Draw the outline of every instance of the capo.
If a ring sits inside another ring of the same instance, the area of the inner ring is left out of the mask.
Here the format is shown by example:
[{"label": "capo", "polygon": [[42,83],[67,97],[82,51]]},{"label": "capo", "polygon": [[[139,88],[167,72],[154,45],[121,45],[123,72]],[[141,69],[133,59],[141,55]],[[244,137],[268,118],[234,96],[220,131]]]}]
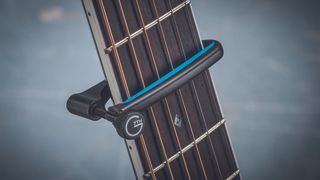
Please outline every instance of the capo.
[{"label": "capo", "polygon": [[87,90],[81,93],[75,94],[70,97],[67,102],[67,108],[70,113],[95,121],[103,118],[113,123],[119,135],[126,139],[135,139],[142,133],[144,126],[144,118],[141,112],[150,106],[176,90],[207,69],[219,60],[223,55],[223,50],[222,46],[218,41],[210,40],[205,40],[203,43],[205,48],[200,51],[190,58],[185,61],[173,70],[137,93],[133,95],[119,104],[112,106],[107,109],[105,107],[106,102],[111,98],[111,95],[108,84],[105,80]]}]

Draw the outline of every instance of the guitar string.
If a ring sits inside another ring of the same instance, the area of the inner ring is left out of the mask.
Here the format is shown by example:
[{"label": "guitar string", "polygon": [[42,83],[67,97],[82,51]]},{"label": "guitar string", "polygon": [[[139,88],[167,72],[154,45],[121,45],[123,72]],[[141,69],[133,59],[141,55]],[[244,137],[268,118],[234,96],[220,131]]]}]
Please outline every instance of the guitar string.
[{"label": "guitar string", "polygon": [[[210,101],[213,107],[215,107],[215,108],[220,115],[216,115],[216,119],[223,119],[223,116],[221,110],[219,106],[216,102],[214,95],[215,89],[212,84],[213,83],[208,69],[207,71],[204,71],[204,78],[206,82],[206,86],[209,90],[209,93]],[[189,10],[190,11],[186,10],[188,17],[189,15],[188,22],[190,24],[194,23],[192,21],[193,17],[192,6],[193,5],[189,4]],[[200,44],[196,42],[195,42],[198,38],[198,40],[200,39],[199,34],[197,31],[197,29],[193,29],[193,38],[192,38],[196,44]],[[222,172],[220,166],[219,167],[222,179],[223,177]],[[227,137],[223,139],[227,142],[229,141]],[[222,124],[224,125],[220,128],[226,128],[225,124]],[[203,47],[198,47],[198,49],[203,49],[201,48]],[[201,46],[202,46],[202,43],[200,43]],[[232,153],[233,158],[234,160],[234,157]],[[218,132],[220,132],[219,130]],[[230,144],[229,146],[231,146]]]},{"label": "guitar string", "polygon": [[[170,118],[167,118],[170,125],[169,128],[172,135],[173,133],[178,146],[179,152],[182,152],[181,144],[179,140],[178,136],[173,123],[173,118],[171,113],[170,110],[169,104],[167,98],[165,97],[163,101],[161,101],[165,106],[165,108],[169,117]],[[149,57],[151,58],[153,67],[153,73],[155,73],[158,79],[160,78],[160,74],[159,74],[157,66],[155,60],[155,56],[154,58],[153,52],[148,34],[145,28],[143,28],[144,32],[143,36],[144,38],[145,44],[147,44]],[[145,27],[145,24],[141,10],[138,0],[135,0],[136,10],[136,11],[138,14],[140,26]],[[186,175],[188,176],[184,178],[191,179],[190,174],[188,170],[184,155],[181,153],[182,155],[183,167],[186,174],[184,174],[184,176]],[[169,165],[169,163],[165,164],[168,165]]]},{"label": "guitar string", "polygon": [[[218,115],[218,117],[216,116],[217,119],[222,119],[222,113],[220,108],[218,104],[216,104],[216,101],[213,92],[215,92],[215,88],[212,85],[211,77],[209,71],[207,70],[208,71],[204,71],[203,76],[206,82],[206,87],[211,90],[209,92],[210,101],[213,107],[215,107],[215,108],[220,115],[220,118]],[[200,44],[200,48],[198,45],[198,50],[201,50],[203,47],[201,42],[195,42],[200,39],[199,34],[196,29],[193,28],[192,31],[193,40],[195,44]],[[189,4],[189,10],[188,12],[187,7],[186,5],[185,11],[189,18],[187,18],[189,26],[193,24],[193,17],[191,4]],[[231,146],[229,142],[228,137],[226,137],[223,135],[225,141],[228,145],[229,147]],[[235,159],[233,154],[231,151],[232,157],[232,163],[234,163],[235,161]],[[221,128],[227,129],[224,123]],[[219,167],[221,175],[222,179],[223,178],[222,171],[221,173],[221,168]],[[218,131],[220,135],[223,132]],[[235,164],[236,168],[237,167],[236,162]],[[229,159],[229,158],[227,155],[227,159]],[[213,93],[210,93],[211,92]]]},{"label": "guitar string", "polygon": [[[222,143],[224,151],[226,152],[225,157],[227,161],[228,165],[228,166],[232,172],[232,170],[233,165],[236,169],[237,171],[238,167],[235,157],[233,153],[232,145],[231,145],[227,131],[226,124],[223,124],[223,126],[221,126],[220,131],[218,129],[217,133],[219,133],[222,139]],[[213,93],[211,93],[210,96],[211,103],[212,105],[220,115],[219,115],[220,117],[218,118],[223,118],[223,116],[220,108],[218,103],[218,100],[215,94]],[[215,91],[215,89],[210,78],[210,76],[209,72],[206,73],[209,75],[205,76],[206,82],[207,89],[208,88],[213,92]]]},{"label": "guitar string", "polygon": [[[202,106],[199,99],[199,93],[198,93],[193,79],[191,82],[192,91],[194,95],[197,102],[197,107],[199,112],[200,111],[201,118],[205,126],[206,133],[208,130],[208,128],[202,107]],[[173,23],[175,24],[175,28],[174,28],[179,40],[179,46],[183,55],[185,60],[187,59],[186,54],[186,53],[182,44],[182,41],[178,26],[176,20],[174,13],[172,16]],[[212,141],[211,136],[207,136],[209,137],[209,144],[211,148],[212,152],[214,156],[213,163],[216,164],[218,169],[220,178],[223,179],[220,167],[215,151]],[[192,20],[190,16],[189,12],[187,8],[189,6],[186,6],[184,10],[187,11],[188,16],[187,18],[189,25],[190,28],[194,36],[196,33],[193,27],[191,27],[193,23],[190,23]],[[166,0],[166,1],[172,12],[172,5],[170,0]],[[195,36],[193,38],[200,38]],[[200,50],[200,48],[196,49],[199,50]],[[196,42],[193,44],[197,44]]]},{"label": "guitar string", "polygon": [[[129,38],[128,39],[130,52],[131,56],[134,60],[134,63],[138,72],[138,74],[139,80],[142,85],[143,88],[147,87],[146,86],[144,81],[142,71],[139,62],[133,42],[131,38],[130,32],[125,15],[123,9],[122,4],[120,0],[118,0],[116,4],[119,14],[120,12],[120,17],[121,23],[125,30],[127,38],[128,36]],[[152,105],[149,110],[152,116],[152,121],[151,121],[155,128],[158,138],[160,142],[160,146],[164,157],[165,158],[165,162],[168,162],[168,158],[165,150],[164,145],[159,129],[157,122],[157,119]],[[169,162],[167,166],[166,166],[169,173],[171,179],[174,179],[172,171]]]},{"label": "guitar string", "polygon": [[[114,53],[117,54],[117,53],[118,52]],[[115,49],[116,49],[116,48],[115,47]],[[120,67],[120,69],[121,69],[121,68]]]},{"label": "guitar string", "polygon": [[[130,97],[130,92],[127,83],[120,60],[120,59],[115,43],[112,30],[109,22],[108,17],[103,0],[99,0],[99,4],[100,8],[99,8],[102,14],[104,25],[109,35],[109,39],[113,47],[113,54],[115,58],[115,63],[119,73],[120,73],[121,83],[125,90],[125,93],[127,97]],[[142,133],[140,137],[139,138],[140,143],[141,141],[143,152],[147,160],[148,168],[150,169],[151,175],[153,179],[156,179],[156,177],[154,173],[150,157],[148,153],[147,147],[145,141],[143,134]]]},{"label": "guitar string", "polygon": [[[173,15],[170,17],[171,23],[175,24],[173,25],[174,34],[177,39],[177,35],[179,39],[179,41],[178,41],[180,52],[181,53],[182,51],[182,55],[183,53],[185,59],[186,59],[182,45],[181,37],[180,36],[177,26],[176,21],[175,23],[174,13],[171,14]],[[206,180],[207,178],[206,171],[203,164],[201,155],[199,151],[198,145],[196,143],[195,147],[197,152],[200,159],[200,163],[202,170],[203,174],[205,177]],[[194,134],[193,129],[190,122],[190,117],[189,119],[188,116],[187,112],[186,115],[188,119],[188,122],[189,126],[193,139],[195,139],[195,138]],[[184,106],[183,106],[185,110],[186,113],[187,111],[187,109],[185,105],[184,99],[181,97],[183,96],[181,92],[180,100],[181,102]],[[172,10],[173,10],[170,2],[166,2],[169,3],[165,5],[170,5],[170,10],[172,13]],[[175,25],[176,28],[174,28],[174,25]]]},{"label": "guitar string", "polygon": [[[216,116],[218,120],[221,119],[223,119],[223,116],[222,111],[219,105],[218,100],[215,94],[214,95],[215,89],[213,85],[213,81],[211,79],[210,73],[208,69],[207,71],[204,71],[204,77],[207,83],[206,84],[207,88],[210,89],[209,93],[212,106],[215,107],[216,111],[219,113],[218,117]],[[224,123],[223,125],[220,129],[222,130],[220,131],[218,131],[220,135],[222,133],[223,138],[228,147],[231,148],[230,152],[231,156],[232,157],[228,157],[227,155],[227,159],[231,159],[231,163],[237,168],[238,168],[236,161],[236,160],[232,151],[232,146],[231,146],[228,135],[226,130],[226,126]],[[187,11],[188,16],[191,17],[188,19],[192,20],[193,17],[192,12],[192,6],[190,3],[189,6],[190,11]],[[194,41],[198,39],[200,39],[199,36],[199,35],[195,28],[193,34],[194,38],[193,39]],[[189,21],[189,25],[191,23],[193,23]],[[197,47],[200,49],[201,49],[201,47]],[[230,163],[230,160],[228,160],[229,161]],[[231,164],[230,166],[232,166]]]},{"label": "guitar string", "polygon": [[[191,131],[191,135],[193,140],[194,143],[195,139],[192,127],[190,121],[189,114],[188,116],[187,110],[183,97],[182,93],[180,89],[177,90],[178,94],[178,99],[180,100],[183,107],[182,111],[184,114],[187,120],[189,127]],[[161,37],[164,39],[164,43],[163,43],[165,46],[167,58],[170,62],[171,63],[169,63],[172,69],[174,68],[173,64],[172,59],[170,56],[170,52],[169,52],[167,43],[166,42],[165,36],[163,30],[162,24],[159,20],[159,25],[161,33]],[[203,174],[205,179],[207,179],[207,177],[203,164],[201,156],[199,152],[199,150],[197,144],[195,144],[196,152],[197,156],[196,156],[200,164],[201,168]],[[156,8],[157,7],[154,0],[152,0],[153,8],[152,8],[155,13],[156,17],[159,18],[159,16],[158,12]]]}]

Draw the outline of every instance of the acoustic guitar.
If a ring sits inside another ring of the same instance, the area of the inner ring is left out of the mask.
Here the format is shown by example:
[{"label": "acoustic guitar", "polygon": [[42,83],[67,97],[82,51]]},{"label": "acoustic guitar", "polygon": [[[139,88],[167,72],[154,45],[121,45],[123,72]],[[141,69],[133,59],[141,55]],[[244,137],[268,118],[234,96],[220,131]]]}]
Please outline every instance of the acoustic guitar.
[{"label": "acoustic guitar", "polygon": [[[190,0],[83,0],[83,5],[91,30],[106,79],[85,91],[71,96],[68,100],[67,107],[70,112],[94,121],[103,118],[111,122],[119,135],[124,138],[135,174],[136,179],[151,179],[202,180],[241,179],[240,173],[227,132],[225,120],[221,111],[213,83],[208,68],[219,60],[223,55],[222,45],[218,41],[212,40],[201,41],[199,35],[193,14]],[[105,104],[110,97],[114,102],[113,106],[106,108]]]}]

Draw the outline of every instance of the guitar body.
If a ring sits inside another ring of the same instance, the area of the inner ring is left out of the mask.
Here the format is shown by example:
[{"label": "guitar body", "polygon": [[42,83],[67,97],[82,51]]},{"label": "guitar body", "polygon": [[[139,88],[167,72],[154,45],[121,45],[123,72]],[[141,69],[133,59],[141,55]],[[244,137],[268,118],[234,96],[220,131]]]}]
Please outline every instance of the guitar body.
[{"label": "guitar body", "polygon": [[[179,0],[83,0],[83,4],[107,81],[109,85],[112,98],[115,104],[120,103],[163,76],[192,56],[203,48],[193,16],[190,1]],[[142,113],[146,119],[144,130],[141,136],[134,140],[125,140],[134,170],[137,179],[212,179],[218,180],[223,179],[240,179],[240,175],[229,138],[209,71],[206,70],[175,91],[150,107]]]}]

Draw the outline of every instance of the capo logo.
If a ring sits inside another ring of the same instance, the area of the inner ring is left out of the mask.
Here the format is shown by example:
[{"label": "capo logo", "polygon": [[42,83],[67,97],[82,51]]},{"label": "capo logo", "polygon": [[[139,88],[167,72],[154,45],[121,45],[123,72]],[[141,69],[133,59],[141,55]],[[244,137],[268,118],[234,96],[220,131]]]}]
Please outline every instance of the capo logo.
[{"label": "capo logo", "polygon": [[138,119],[133,122],[134,126],[134,128],[136,128],[142,126],[142,122],[143,123],[141,119]]},{"label": "capo logo", "polygon": [[137,136],[141,133],[144,126],[143,121],[143,117],[140,115],[136,113],[130,116],[129,117],[125,125],[125,128],[126,134],[133,138]]}]

